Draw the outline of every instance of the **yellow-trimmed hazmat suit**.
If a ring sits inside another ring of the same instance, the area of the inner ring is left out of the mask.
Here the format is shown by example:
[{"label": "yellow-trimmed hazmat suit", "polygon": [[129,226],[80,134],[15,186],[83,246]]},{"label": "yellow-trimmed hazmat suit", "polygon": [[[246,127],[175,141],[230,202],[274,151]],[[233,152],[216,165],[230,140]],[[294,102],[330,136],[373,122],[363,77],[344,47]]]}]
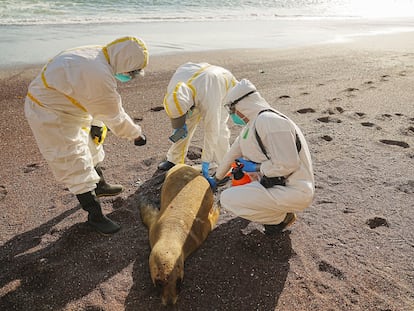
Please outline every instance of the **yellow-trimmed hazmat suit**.
[{"label": "yellow-trimmed hazmat suit", "polygon": [[173,165],[179,163],[184,163],[188,150],[190,142],[199,122],[202,121],[204,128],[204,140],[202,148],[202,160],[207,166],[211,162],[220,162],[225,154],[229,149],[229,144],[230,132],[227,125],[228,115],[224,107],[224,99],[229,91],[237,82],[232,73],[222,67],[211,65],[207,63],[193,63],[189,62],[182,65],[178,68],[170,80],[164,100],[164,108],[169,118],[171,119],[173,128],[178,129],[185,125],[188,132],[186,136],[174,143],[167,152],[167,162],[172,165],[163,168],[159,166],[162,169],[168,169]]},{"label": "yellow-trimmed hazmat suit", "polygon": [[[221,205],[238,216],[260,223],[268,225],[282,225],[281,230],[287,225],[286,221],[292,222],[296,217],[294,213],[303,210],[311,204],[314,194],[314,178],[311,157],[306,140],[298,126],[287,117],[271,107],[259,93],[250,81],[243,79],[231,90],[226,99],[227,105],[233,108],[247,123],[243,128],[215,172],[217,180],[223,179],[229,171],[233,162],[237,159],[242,159],[246,166],[254,167],[249,171],[258,175],[255,181],[242,185],[228,188],[221,193],[220,200]],[[263,176],[272,180],[283,180],[283,182],[266,185],[262,181]],[[263,151],[260,145],[258,139],[262,141]]]},{"label": "yellow-trimmed hazmat suit", "polygon": [[116,74],[130,73],[145,68],[148,62],[148,53],[145,43],[140,39],[133,37],[122,37],[104,46],[85,46],[63,51],[48,62],[43,68],[40,73],[30,84],[25,102],[25,113],[41,153],[47,161],[56,179],[66,185],[73,194],[80,195],[94,191],[100,179],[101,172],[94,169],[104,158],[104,152],[102,144],[95,144],[89,132],[92,125],[106,126],[117,136],[131,140],[140,138],[142,134],[140,126],[134,123],[123,108],[121,98],[117,90]]}]

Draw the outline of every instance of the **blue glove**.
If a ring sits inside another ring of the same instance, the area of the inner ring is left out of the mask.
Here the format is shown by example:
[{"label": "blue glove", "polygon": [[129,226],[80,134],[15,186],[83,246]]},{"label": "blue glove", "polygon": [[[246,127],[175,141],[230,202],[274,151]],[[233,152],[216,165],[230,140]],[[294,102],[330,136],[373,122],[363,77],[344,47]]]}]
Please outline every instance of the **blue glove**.
[{"label": "blue glove", "polygon": [[216,189],[217,185],[217,184],[214,178],[209,176],[210,177],[206,177],[207,181],[209,182],[210,186],[213,191]]},{"label": "blue glove", "polygon": [[173,143],[177,142],[177,141],[186,137],[187,137],[188,131],[187,126],[185,123],[182,128],[174,129],[173,133],[169,138]]},{"label": "blue glove", "polygon": [[205,178],[209,177],[209,162],[202,162],[202,173]]},{"label": "blue glove", "polygon": [[214,178],[209,175],[209,162],[202,162],[202,173],[205,178],[206,178],[210,185],[213,190],[217,187],[217,184]]},{"label": "blue glove", "polygon": [[243,166],[242,170],[246,172],[256,172],[257,170],[257,163],[243,159],[244,158],[239,158],[235,161],[237,161],[244,165]]}]

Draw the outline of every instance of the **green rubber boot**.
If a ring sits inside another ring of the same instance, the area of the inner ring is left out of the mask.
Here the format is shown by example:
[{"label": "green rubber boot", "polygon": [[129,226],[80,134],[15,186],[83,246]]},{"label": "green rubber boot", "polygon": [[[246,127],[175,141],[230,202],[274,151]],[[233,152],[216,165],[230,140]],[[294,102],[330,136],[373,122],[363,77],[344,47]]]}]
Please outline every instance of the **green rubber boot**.
[{"label": "green rubber boot", "polygon": [[87,192],[82,194],[76,195],[83,209],[88,212],[88,219],[87,223],[93,227],[94,229],[103,234],[111,234],[115,233],[120,230],[121,227],[118,224],[102,214],[101,206],[96,195],[92,192]]},{"label": "green rubber boot", "polygon": [[117,184],[112,185],[107,183],[104,178],[103,175],[102,169],[98,166],[96,166],[95,169],[99,176],[100,176],[100,180],[97,184],[97,186],[95,190],[95,193],[97,197],[108,196],[114,196],[120,194],[124,189],[125,188],[121,185]]}]

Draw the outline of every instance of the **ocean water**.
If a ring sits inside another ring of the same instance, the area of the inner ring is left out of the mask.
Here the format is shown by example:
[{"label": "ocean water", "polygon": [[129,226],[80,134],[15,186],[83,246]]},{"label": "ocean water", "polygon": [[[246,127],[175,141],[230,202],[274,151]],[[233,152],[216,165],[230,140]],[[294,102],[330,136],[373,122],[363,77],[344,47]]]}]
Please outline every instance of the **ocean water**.
[{"label": "ocean water", "polygon": [[236,48],[269,48],[290,47],[322,42],[339,41],[358,35],[414,30],[414,0],[249,0],[214,0],[204,1],[174,0],[124,0],[120,1],[98,0],[0,0],[0,66],[33,63],[42,63],[63,49],[86,44],[105,44],[120,36],[133,35],[141,37],[147,44],[151,54],[173,53],[184,51]]}]

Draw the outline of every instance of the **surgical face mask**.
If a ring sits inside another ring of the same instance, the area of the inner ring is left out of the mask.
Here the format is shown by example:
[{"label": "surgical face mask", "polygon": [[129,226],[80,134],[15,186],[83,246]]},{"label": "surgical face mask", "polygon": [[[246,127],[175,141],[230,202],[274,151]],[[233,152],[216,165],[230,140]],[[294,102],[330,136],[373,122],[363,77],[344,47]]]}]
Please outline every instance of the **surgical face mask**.
[{"label": "surgical face mask", "polygon": [[236,114],[234,113],[235,114],[230,114],[230,116],[234,124],[243,126],[246,125],[246,122]]},{"label": "surgical face mask", "polygon": [[130,81],[132,79],[130,75],[128,74],[118,73],[120,74],[115,74],[115,78],[119,81],[124,83]]}]

